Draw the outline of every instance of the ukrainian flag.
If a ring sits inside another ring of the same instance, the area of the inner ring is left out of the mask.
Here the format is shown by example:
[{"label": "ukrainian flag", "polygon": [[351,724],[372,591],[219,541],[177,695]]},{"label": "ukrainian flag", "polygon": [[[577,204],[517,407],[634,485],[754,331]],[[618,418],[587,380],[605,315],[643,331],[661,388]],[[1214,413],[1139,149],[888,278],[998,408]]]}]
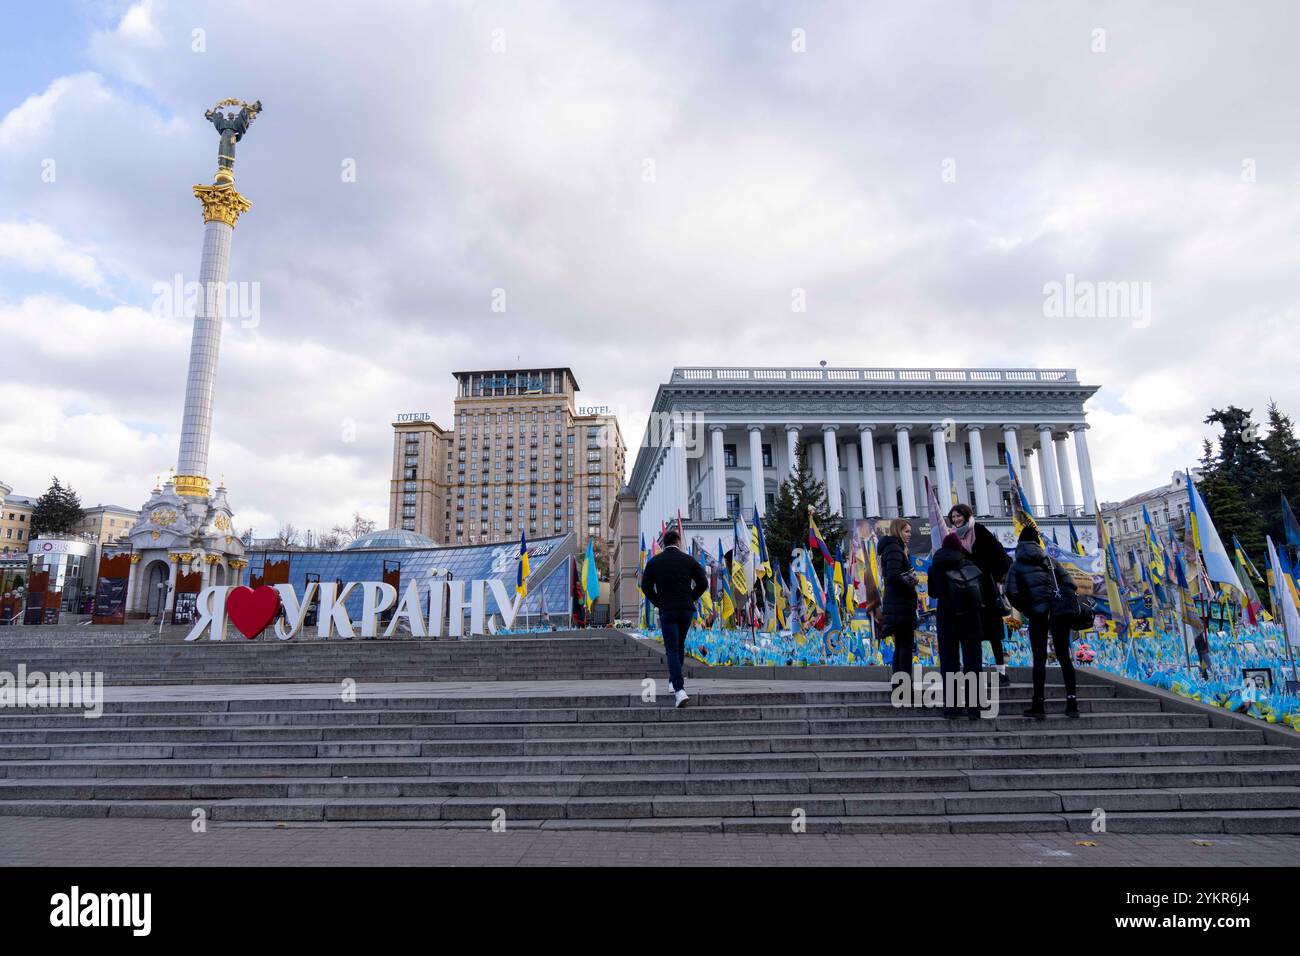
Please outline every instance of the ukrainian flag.
[{"label": "ukrainian flag", "polygon": [[586,605],[589,611],[598,596],[599,590],[599,581],[598,572],[594,555],[594,539],[589,538],[586,554],[584,558],[583,579],[583,587]]},{"label": "ukrainian flag", "polygon": [[718,552],[719,575],[721,586],[720,612],[724,623],[735,614],[735,607],[729,578],[726,567],[724,554],[721,541],[719,539]]},{"label": "ukrainian flag", "polygon": [[1086,552],[1084,547],[1070,518],[1067,516],[1067,521],[1070,538],[1070,546],[1072,551],[1081,556],[1085,556]]},{"label": "ukrainian flag", "polygon": [[756,558],[756,577],[763,577],[772,578],[773,572],[766,544],[765,536],[760,517],[756,505],[753,510],[753,547]]},{"label": "ukrainian flag", "polygon": [[1012,456],[1007,454],[1007,464],[1012,494],[1012,513],[1013,527],[1017,537],[1025,526],[1037,528],[1036,522],[1034,521],[1028,501],[1014,467]]},{"label": "ukrainian flag", "polygon": [[530,573],[530,561],[528,553],[525,533],[521,530],[520,554],[517,572],[516,592],[522,598],[527,596],[527,586]]}]

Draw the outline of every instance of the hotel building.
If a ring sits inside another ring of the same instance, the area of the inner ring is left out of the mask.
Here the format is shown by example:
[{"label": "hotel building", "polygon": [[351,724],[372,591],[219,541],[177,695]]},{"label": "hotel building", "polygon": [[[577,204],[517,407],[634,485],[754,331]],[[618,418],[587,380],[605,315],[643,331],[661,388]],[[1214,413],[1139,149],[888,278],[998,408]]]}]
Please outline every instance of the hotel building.
[{"label": "hotel building", "polygon": [[578,407],[575,400],[579,387],[570,368],[544,368],[453,372],[457,382],[452,428],[443,428],[427,413],[405,413],[393,422],[394,435],[389,526],[423,534],[446,546],[517,541],[522,531],[530,537],[574,533],[580,552],[591,537],[606,547],[610,535],[608,519],[624,475],[626,450],[616,417],[603,409]]}]

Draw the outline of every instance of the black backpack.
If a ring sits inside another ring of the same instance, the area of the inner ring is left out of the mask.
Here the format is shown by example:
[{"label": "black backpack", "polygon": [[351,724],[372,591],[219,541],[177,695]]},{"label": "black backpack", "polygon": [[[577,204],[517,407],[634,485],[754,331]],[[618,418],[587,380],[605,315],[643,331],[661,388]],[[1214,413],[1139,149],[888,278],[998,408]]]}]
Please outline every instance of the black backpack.
[{"label": "black backpack", "polygon": [[959,614],[966,614],[978,611],[982,605],[982,571],[973,562],[963,562],[959,567],[951,569],[946,572],[947,591],[955,612]]}]

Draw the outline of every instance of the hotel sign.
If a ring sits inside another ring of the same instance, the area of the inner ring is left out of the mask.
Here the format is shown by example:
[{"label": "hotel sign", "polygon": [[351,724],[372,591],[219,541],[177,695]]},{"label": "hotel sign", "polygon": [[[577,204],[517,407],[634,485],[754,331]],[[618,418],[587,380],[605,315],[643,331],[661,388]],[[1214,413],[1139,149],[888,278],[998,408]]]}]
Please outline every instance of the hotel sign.
[{"label": "hotel sign", "polygon": [[408,412],[398,414],[396,420],[398,422],[430,421],[432,418],[431,413],[425,412]]}]

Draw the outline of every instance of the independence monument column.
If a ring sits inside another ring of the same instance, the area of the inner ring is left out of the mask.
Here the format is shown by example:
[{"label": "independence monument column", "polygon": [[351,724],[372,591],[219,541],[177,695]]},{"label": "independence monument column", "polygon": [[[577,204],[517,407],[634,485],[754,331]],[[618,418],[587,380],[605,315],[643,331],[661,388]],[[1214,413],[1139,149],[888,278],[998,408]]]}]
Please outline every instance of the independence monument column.
[{"label": "independence monument column", "polygon": [[[216,175],[211,185],[195,185],[192,190],[202,205],[205,227],[195,316],[193,326],[176,473],[172,479],[156,485],[129,534],[135,570],[127,594],[128,616],[147,616],[162,623],[189,625],[194,619],[197,597],[203,587],[242,584],[246,563],[243,544],[236,533],[224,483],[212,490],[208,474],[215,381],[224,313],[230,250],[235,223],[252,204],[236,190],[234,179],[235,147],[261,110],[261,104],[225,99],[204,114],[220,135]],[[239,107],[239,112],[220,112],[224,107]]]},{"label": "independence monument column", "polygon": [[[191,343],[175,488],[179,495],[206,498],[210,490],[207,473],[216,370],[224,315],[224,300],[233,230],[240,215],[251,207],[251,202],[236,190],[234,180],[235,144],[240,141],[261,109],[260,101],[252,105],[226,99],[204,114],[221,135],[216,175],[212,185],[194,185],[193,192],[202,204],[205,228],[199,280],[200,290]],[[239,113],[221,114],[221,106],[241,106]]]}]

